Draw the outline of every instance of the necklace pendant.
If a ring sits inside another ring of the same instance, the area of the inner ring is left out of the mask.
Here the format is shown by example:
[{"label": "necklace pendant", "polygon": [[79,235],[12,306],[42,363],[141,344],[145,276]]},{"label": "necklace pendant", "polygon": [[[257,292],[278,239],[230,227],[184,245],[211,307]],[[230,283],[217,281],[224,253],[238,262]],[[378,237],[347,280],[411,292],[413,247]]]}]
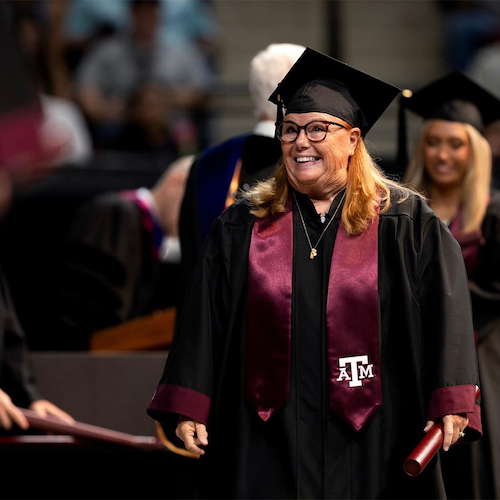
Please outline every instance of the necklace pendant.
[{"label": "necklace pendant", "polygon": [[317,250],[314,248],[312,248],[310,254],[310,258],[311,260],[315,258],[317,255]]}]

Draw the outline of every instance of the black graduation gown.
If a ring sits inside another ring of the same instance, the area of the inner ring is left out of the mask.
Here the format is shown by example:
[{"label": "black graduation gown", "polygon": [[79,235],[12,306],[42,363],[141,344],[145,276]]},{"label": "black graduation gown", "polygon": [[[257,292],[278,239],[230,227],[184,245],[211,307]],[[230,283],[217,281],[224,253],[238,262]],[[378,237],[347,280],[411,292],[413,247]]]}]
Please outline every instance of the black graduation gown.
[{"label": "black graduation gown", "polygon": [[177,283],[180,265],[176,263],[162,263],[154,253],[151,231],[147,230],[142,222],[140,209],[134,201],[122,198],[119,193],[107,193],[93,199],[81,207],[74,217],[67,239],[64,254],[64,269],[59,289],[59,308],[60,326],[54,344],[60,349],[86,349],[92,332],[175,305],[177,300]]},{"label": "black graduation gown", "polygon": [[[287,402],[265,423],[244,400],[244,351],[248,254],[254,218],[242,201],[231,206],[215,223],[205,245],[204,256],[196,271],[163,376],[147,411],[167,429],[175,428],[178,413],[203,421],[201,408],[209,404],[208,430],[210,444],[200,461],[203,471],[200,487],[202,496],[216,498],[434,498],[444,495],[436,459],[415,479],[403,473],[403,461],[422,437],[430,395],[434,389],[478,383],[469,297],[464,265],[458,244],[447,229],[421,199],[411,196],[401,204],[394,201],[389,211],[381,215],[379,226],[379,294],[381,317],[381,371],[383,398],[382,406],[358,434],[328,408],[325,342],[325,313],[329,270],[340,211],[318,245],[318,258],[309,260],[310,249],[298,214],[294,206],[291,389]],[[315,243],[323,227],[311,203],[305,196],[297,195],[311,239]],[[168,395],[164,389],[170,386],[179,388],[185,399]],[[443,405],[443,415],[455,412]]]},{"label": "black graduation gown", "polygon": [[456,489],[449,488],[454,498],[500,498],[500,430],[498,418],[500,414],[500,374],[499,370],[500,352],[500,191],[492,189],[490,195],[490,202],[483,220],[481,230],[484,241],[479,248],[477,264],[469,276],[474,322],[477,338],[477,349],[481,383],[481,401],[484,437],[472,445],[472,450],[452,449],[448,460],[444,462],[451,483]]}]

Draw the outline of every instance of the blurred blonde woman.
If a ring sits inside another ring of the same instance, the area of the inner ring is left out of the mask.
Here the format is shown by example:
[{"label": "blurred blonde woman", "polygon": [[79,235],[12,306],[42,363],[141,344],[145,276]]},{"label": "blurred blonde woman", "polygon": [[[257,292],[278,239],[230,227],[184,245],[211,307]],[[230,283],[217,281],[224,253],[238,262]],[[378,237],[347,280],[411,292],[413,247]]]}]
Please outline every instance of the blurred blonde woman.
[{"label": "blurred blonde woman", "polygon": [[[406,174],[406,179],[414,188],[428,197],[430,206],[448,226],[460,213],[460,231],[464,233],[476,232],[481,228],[490,200],[492,158],[490,144],[473,125],[464,122],[440,120],[428,120],[422,127],[417,141],[414,154]],[[454,166],[445,166],[451,161]]]},{"label": "blurred blonde woman", "polygon": [[[500,409],[500,380],[498,376],[498,354],[500,350],[500,193],[491,187],[492,156],[490,146],[482,133],[486,125],[500,118],[500,101],[463,74],[454,73],[428,85],[408,99],[404,106],[425,118],[407,171],[405,180],[427,197],[429,205],[447,226],[460,245],[466,266],[473,309],[473,315],[482,388],[482,407],[486,414],[485,439],[477,443],[479,450],[472,461],[467,449],[456,449],[443,461],[448,470],[445,481],[450,497],[471,498],[498,498],[500,494],[500,465],[493,469],[492,464],[499,464],[500,453],[498,429]],[[475,480],[480,469],[482,477],[480,482]]]}]

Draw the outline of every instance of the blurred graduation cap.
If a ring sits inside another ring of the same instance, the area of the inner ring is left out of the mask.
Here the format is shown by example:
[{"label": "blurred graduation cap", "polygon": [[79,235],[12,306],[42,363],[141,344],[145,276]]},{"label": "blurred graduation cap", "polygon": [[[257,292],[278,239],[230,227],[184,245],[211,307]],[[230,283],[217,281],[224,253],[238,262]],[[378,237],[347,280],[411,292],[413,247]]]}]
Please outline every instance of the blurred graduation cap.
[{"label": "blurred graduation cap", "polygon": [[307,47],[304,52],[287,74],[270,97],[269,100],[278,106],[278,113],[277,122],[282,120],[285,113],[297,113],[322,112],[335,116],[347,122],[354,127],[359,127],[363,136],[367,133],[398,94],[400,89],[353,68],[345,63]]},{"label": "blurred graduation cap", "polygon": [[399,118],[398,163],[406,169],[408,158],[406,147],[406,122],[405,109],[409,109],[426,120],[438,119],[456,122],[467,123],[475,127],[479,132],[483,133],[484,127],[500,118],[500,100],[495,96],[462,73],[455,72],[433,82],[414,93],[408,90],[404,90],[400,98]]}]

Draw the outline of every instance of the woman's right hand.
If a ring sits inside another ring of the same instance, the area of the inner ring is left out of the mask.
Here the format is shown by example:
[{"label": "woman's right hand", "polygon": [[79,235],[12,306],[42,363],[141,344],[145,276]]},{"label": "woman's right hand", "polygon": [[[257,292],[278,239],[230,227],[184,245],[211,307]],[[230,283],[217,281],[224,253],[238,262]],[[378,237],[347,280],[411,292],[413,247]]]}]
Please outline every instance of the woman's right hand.
[{"label": "woman's right hand", "polygon": [[30,426],[26,418],[21,412],[18,407],[14,405],[9,395],[0,389],[0,428],[4,428],[8,430],[12,428],[13,423],[17,424],[20,428],[26,430]]},{"label": "woman's right hand", "polygon": [[197,421],[191,420],[186,417],[180,416],[175,435],[183,441],[186,449],[198,455],[204,455],[205,451],[198,446],[208,446],[208,433],[205,425]]}]

